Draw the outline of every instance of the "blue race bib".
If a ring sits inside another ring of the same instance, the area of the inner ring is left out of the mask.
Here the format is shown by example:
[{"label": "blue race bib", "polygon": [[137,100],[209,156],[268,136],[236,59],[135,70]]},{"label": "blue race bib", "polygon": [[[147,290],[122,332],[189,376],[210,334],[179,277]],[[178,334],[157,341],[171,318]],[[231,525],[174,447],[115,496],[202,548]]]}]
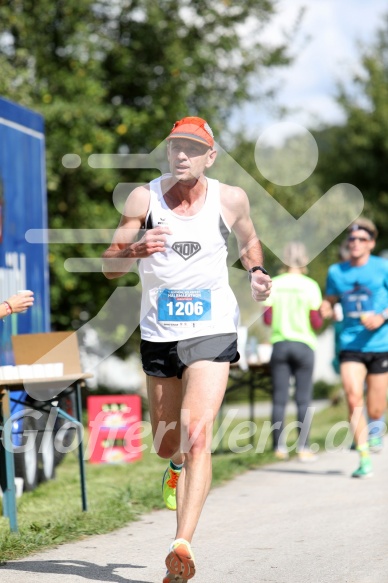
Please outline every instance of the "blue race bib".
[{"label": "blue race bib", "polygon": [[359,318],[368,313],[373,313],[374,309],[372,292],[367,287],[363,286],[356,286],[351,291],[344,293],[341,299],[344,315],[351,318]]},{"label": "blue race bib", "polygon": [[158,301],[158,321],[165,322],[185,323],[202,321],[207,320],[211,320],[211,290],[207,289],[195,290],[175,290],[164,289],[159,290]]}]

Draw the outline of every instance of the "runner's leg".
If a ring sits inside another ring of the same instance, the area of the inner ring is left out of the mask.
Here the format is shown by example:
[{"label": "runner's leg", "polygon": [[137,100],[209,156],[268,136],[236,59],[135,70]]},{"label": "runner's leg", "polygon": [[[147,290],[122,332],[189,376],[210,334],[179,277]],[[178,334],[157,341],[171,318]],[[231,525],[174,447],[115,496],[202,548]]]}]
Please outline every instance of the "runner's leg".
[{"label": "runner's leg", "polygon": [[214,420],[218,412],[223,399],[227,383],[229,371],[229,363],[219,362],[201,361],[188,366],[183,373],[182,432],[182,446],[184,451],[185,461],[179,480],[177,492],[177,529],[176,538],[182,538],[191,543],[191,541],[210,487],[212,475],[211,454],[212,429]]},{"label": "runner's leg", "polygon": [[367,379],[367,398],[366,396],[368,416],[372,422],[380,419],[386,410],[387,404],[388,373],[383,373],[381,374],[368,374]]},{"label": "runner's leg", "polygon": [[163,458],[170,459],[176,464],[180,465],[183,461],[183,457],[180,451],[180,412],[182,404],[182,381],[176,377],[161,378],[147,375],[147,387],[149,410],[154,440],[154,446],[158,455]]},{"label": "runner's leg", "polygon": [[272,397],[272,426],[278,425],[273,430],[273,449],[286,447],[286,444],[281,441],[284,428],[284,423],[285,411],[289,396],[289,389],[291,372],[291,368],[289,360],[289,342],[279,342],[274,344],[270,362],[272,385],[273,392]]},{"label": "runner's leg", "polygon": [[299,342],[294,342],[294,358],[297,362],[294,366],[295,388],[295,399],[297,407],[297,418],[300,429],[299,432],[298,449],[303,449],[308,447],[309,433],[313,415],[311,405],[313,386],[312,380],[314,364],[314,351],[306,344]]},{"label": "runner's leg", "polygon": [[341,363],[340,369],[343,386],[347,400],[349,416],[354,434],[354,440],[357,446],[361,446],[367,443],[368,435],[366,418],[363,410],[364,404],[364,383],[366,375],[366,367],[361,362],[355,362],[347,361]]}]

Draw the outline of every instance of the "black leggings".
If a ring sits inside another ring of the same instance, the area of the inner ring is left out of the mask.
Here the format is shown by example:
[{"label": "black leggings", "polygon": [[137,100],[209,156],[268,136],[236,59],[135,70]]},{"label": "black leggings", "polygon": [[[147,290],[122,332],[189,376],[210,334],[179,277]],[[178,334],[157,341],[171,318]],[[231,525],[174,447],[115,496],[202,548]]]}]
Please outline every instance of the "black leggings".
[{"label": "black leggings", "polygon": [[314,364],[314,351],[307,345],[301,342],[291,341],[282,341],[274,344],[270,363],[273,389],[273,399],[272,424],[280,423],[280,427],[273,430],[273,448],[286,445],[281,441],[281,434],[284,428],[285,409],[288,399],[291,374],[295,379],[295,399],[297,406],[297,420],[302,426],[302,430],[299,429],[298,448],[307,447],[309,433],[312,417],[312,412],[308,410],[312,396],[312,379]]}]

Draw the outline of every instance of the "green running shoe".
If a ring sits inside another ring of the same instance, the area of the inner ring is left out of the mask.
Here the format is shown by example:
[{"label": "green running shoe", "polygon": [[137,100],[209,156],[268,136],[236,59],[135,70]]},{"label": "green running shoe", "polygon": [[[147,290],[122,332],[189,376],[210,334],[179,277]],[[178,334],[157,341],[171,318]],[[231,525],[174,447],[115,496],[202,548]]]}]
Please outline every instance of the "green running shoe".
[{"label": "green running shoe", "polygon": [[368,442],[370,451],[374,453],[379,453],[382,451],[383,447],[383,442],[382,437],[378,436],[373,436],[375,437],[370,437]]},{"label": "green running shoe", "polygon": [[369,456],[362,456],[360,459],[360,464],[359,468],[352,473],[352,477],[355,478],[368,478],[373,476],[371,460],[370,460]]},{"label": "green running shoe", "polygon": [[176,509],[176,490],[177,484],[181,471],[174,470],[169,466],[166,470],[163,477],[162,484],[162,489],[163,497],[166,507],[174,512]]}]

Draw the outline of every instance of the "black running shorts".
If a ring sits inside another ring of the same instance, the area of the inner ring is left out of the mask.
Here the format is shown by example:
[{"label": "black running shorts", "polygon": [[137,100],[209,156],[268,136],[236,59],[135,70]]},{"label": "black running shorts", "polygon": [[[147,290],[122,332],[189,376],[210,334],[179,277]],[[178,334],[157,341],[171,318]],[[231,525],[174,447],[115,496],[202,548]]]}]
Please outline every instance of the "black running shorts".
[{"label": "black running shorts", "polygon": [[339,355],[340,363],[345,362],[358,362],[364,364],[367,370],[368,374],[382,374],[388,372],[388,352],[372,352],[350,351],[341,351]]},{"label": "black running shorts", "polygon": [[140,349],[143,369],[146,375],[166,378],[169,377],[175,377],[182,378],[183,369],[196,361],[205,360],[217,362],[228,362],[233,363],[238,361],[240,356],[237,350],[237,333],[216,335],[200,337],[178,341],[168,342],[154,342],[141,340]]}]

